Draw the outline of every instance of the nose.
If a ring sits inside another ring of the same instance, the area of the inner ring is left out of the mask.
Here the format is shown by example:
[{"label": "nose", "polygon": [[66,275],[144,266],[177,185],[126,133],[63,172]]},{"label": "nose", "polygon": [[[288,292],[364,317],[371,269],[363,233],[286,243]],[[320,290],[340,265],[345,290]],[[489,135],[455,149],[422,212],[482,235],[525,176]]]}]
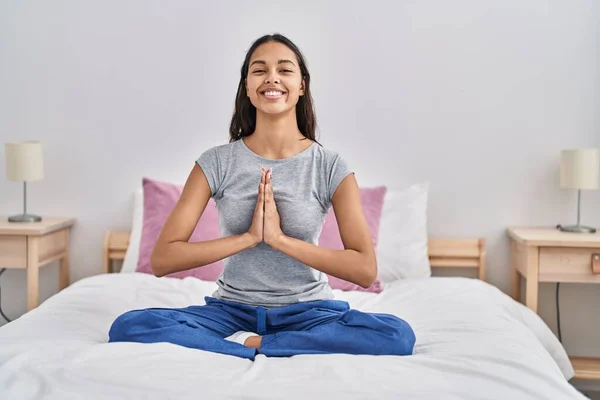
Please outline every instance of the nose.
[{"label": "nose", "polygon": [[275,72],[271,71],[273,72],[268,73],[266,78],[265,81],[266,84],[271,83],[279,83],[279,77],[276,72]]}]

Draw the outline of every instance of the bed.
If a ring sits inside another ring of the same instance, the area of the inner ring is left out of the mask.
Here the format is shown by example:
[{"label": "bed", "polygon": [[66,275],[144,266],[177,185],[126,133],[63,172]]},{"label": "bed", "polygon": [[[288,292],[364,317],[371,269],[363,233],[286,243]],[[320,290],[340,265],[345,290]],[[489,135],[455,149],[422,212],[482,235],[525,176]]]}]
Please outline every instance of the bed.
[{"label": "bed", "polygon": [[[79,280],[15,321],[0,328],[0,398],[9,399],[302,399],[585,399],[568,381],[575,374],[564,349],[549,329],[537,315],[485,281],[485,245],[482,239],[431,238],[428,243],[431,266],[439,268],[474,268],[477,278],[446,276],[399,280],[386,285],[381,293],[334,290],[336,297],[363,311],[392,313],[408,321],[415,329],[417,341],[412,356],[303,355],[287,358],[268,358],[259,354],[255,361],[186,348],[171,344],[107,343],[107,329],[118,315],[130,309],[149,307],[182,307],[192,304],[204,304],[204,297],[215,291],[216,283],[192,278],[159,278],[143,273],[105,273]],[[129,231],[107,233],[104,245],[105,269],[115,260],[123,259],[129,245]]]}]

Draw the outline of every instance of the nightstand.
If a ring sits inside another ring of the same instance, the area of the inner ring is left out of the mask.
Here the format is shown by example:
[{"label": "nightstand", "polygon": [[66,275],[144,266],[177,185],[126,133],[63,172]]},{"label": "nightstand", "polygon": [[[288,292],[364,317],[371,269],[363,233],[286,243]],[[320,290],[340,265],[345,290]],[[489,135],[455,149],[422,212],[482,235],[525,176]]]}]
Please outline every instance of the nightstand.
[{"label": "nightstand", "polygon": [[105,233],[104,244],[103,273],[113,273],[112,262],[118,260],[123,261],[125,257],[130,241],[130,231],[116,231],[110,230]]},{"label": "nightstand", "polygon": [[[538,305],[538,291],[539,283],[553,282],[580,283],[595,283],[600,284],[600,233],[569,233],[550,228],[508,228],[507,233],[511,240],[511,297],[520,302],[521,284],[521,275],[525,281],[525,305],[537,313]],[[585,379],[600,380],[600,358],[580,357],[570,357],[574,369],[576,379]]]},{"label": "nightstand", "polygon": [[0,216],[0,268],[15,269],[23,269],[27,271],[27,300],[28,312],[39,305],[39,269],[58,259],[60,265],[59,286],[61,290],[69,285],[69,266],[70,230],[76,220],[72,218],[50,217],[43,217],[42,221],[30,223],[12,223],[8,221],[6,216]]}]

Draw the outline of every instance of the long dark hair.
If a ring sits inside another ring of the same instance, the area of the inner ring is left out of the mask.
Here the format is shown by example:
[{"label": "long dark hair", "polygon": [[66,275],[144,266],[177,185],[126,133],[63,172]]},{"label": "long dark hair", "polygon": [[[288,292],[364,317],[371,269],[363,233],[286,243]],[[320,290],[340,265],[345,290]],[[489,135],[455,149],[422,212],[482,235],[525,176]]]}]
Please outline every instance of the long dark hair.
[{"label": "long dark hair", "polygon": [[230,126],[230,142],[236,141],[253,133],[256,126],[256,109],[246,94],[245,83],[248,72],[250,59],[255,50],[261,45],[271,41],[275,41],[284,44],[294,52],[297,58],[304,83],[304,95],[299,97],[296,107],[296,114],[297,124],[300,131],[306,138],[315,141],[316,123],[316,118],[313,106],[313,101],[310,90],[310,74],[307,68],[305,59],[298,47],[291,40],[280,34],[264,35],[256,40],[247,52],[242,68],[235,103],[235,107]]}]

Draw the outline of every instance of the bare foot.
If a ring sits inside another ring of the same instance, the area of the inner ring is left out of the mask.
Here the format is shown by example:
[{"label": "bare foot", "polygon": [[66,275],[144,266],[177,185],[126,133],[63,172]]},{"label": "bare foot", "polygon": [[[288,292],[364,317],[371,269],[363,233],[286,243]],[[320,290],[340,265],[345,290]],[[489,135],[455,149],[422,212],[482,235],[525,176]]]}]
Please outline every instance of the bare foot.
[{"label": "bare foot", "polygon": [[251,336],[246,339],[243,345],[247,347],[259,349],[261,345],[262,340],[262,336]]}]

